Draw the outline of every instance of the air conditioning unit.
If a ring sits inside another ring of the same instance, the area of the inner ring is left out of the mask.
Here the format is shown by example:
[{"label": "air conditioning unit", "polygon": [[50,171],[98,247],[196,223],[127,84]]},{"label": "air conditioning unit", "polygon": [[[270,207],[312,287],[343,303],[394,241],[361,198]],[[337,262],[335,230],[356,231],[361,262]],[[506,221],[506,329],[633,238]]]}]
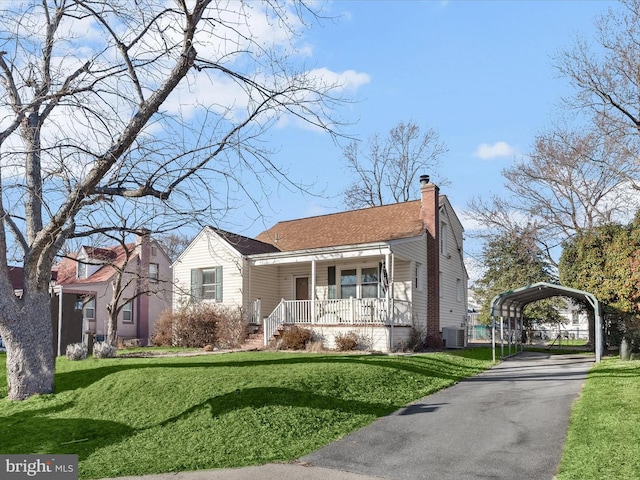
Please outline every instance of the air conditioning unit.
[{"label": "air conditioning unit", "polygon": [[445,348],[457,349],[458,348],[465,348],[465,328],[447,327],[442,327],[442,336],[444,343]]}]

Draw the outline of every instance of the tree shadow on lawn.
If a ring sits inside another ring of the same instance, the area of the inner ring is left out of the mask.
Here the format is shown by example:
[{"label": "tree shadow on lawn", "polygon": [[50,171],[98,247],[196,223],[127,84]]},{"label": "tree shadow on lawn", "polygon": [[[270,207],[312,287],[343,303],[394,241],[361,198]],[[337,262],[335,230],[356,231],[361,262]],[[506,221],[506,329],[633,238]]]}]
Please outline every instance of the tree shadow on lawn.
[{"label": "tree shadow on lawn", "polygon": [[223,395],[212,397],[187,409],[179,414],[163,421],[159,425],[163,427],[185,419],[192,414],[207,408],[212,418],[220,417],[230,412],[246,408],[257,409],[274,406],[319,409],[337,411],[360,415],[372,415],[378,417],[387,415],[399,409],[402,405],[383,404],[341,399],[332,396],[316,394],[311,392],[282,387],[257,387],[237,390]]},{"label": "tree shadow on lawn", "polygon": [[75,402],[68,402],[55,407],[20,412],[7,416],[0,416],[0,423],[4,433],[0,437],[0,452],[7,454],[77,454],[80,460],[85,459],[97,450],[108,445],[118,442],[134,434],[136,430],[124,424],[110,421],[81,418],[51,418],[46,415],[62,412],[73,407]]},{"label": "tree shadow on lawn", "polygon": [[122,441],[145,430],[152,429],[187,420],[190,415],[208,408],[212,419],[240,409],[249,408],[256,409],[273,406],[324,409],[362,415],[384,416],[399,408],[399,406],[341,399],[288,388],[246,388],[245,389],[210,398],[203,402],[192,406],[181,413],[152,426],[138,429],[116,422],[84,418],[52,418],[47,415],[63,412],[73,407],[75,402],[70,402],[54,407],[22,412],[0,418],[5,434],[0,437],[0,452],[7,454],[45,453],[49,454],[78,454],[80,462],[102,448]]},{"label": "tree shadow on lawn", "polygon": [[[88,369],[57,373],[55,377],[56,393],[87,387],[107,376],[127,370],[151,368],[216,368],[239,367],[276,366],[304,364],[362,364],[408,372],[419,375],[454,381],[458,381],[464,378],[480,373],[484,369],[470,366],[466,366],[431,355],[421,355],[401,357],[391,357],[379,355],[319,355],[313,354],[306,356],[296,353],[286,358],[271,358],[267,357],[263,360],[248,360],[212,361],[210,356],[205,357],[201,360],[195,362],[191,356],[188,361],[183,362],[175,361],[175,357],[159,359],[143,363],[137,363],[137,359],[115,359],[116,364]],[[244,354],[230,353],[221,355],[237,356]]]}]

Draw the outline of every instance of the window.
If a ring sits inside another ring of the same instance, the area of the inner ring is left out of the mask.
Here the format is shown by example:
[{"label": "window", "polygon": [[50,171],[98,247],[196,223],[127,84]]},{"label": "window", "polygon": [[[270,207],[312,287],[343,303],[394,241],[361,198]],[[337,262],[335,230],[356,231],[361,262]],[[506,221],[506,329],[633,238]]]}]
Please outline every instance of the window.
[{"label": "window", "polygon": [[191,292],[192,296],[196,301],[201,300],[213,300],[218,302],[222,302],[222,268],[221,266],[198,269],[191,269]]},{"label": "window", "polygon": [[81,279],[86,278],[87,278],[87,264],[80,261],[78,261],[77,264],[77,278]]},{"label": "window", "polygon": [[349,269],[347,270],[341,270],[341,298],[345,299],[352,297],[357,298],[357,269]]},{"label": "window", "polygon": [[374,267],[372,268],[363,268],[361,271],[361,298],[379,298],[379,267]]},{"label": "window", "polygon": [[159,265],[156,263],[150,263],[149,266],[149,272],[148,276],[150,281],[153,282],[157,282],[159,278]]},{"label": "window", "polygon": [[441,254],[446,255],[448,254],[448,226],[446,222],[441,222],[440,227],[440,248]]},{"label": "window", "polygon": [[572,325],[579,325],[579,316],[578,312],[573,312],[571,313],[572,319]]},{"label": "window", "polygon": [[92,298],[88,300],[87,300],[84,306],[84,317],[88,320],[95,320],[95,300],[96,299]]},{"label": "window", "polygon": [[133,303],[131,300],[125,304],[122,309],[122,319],[124,323],[132,323],[133,321]]},{"label": "window", "polygon": [[[379,298],[383,296],[383,290],[381,282],[381,265],[370,267],[356,268],[341,270],[340,275],[340,298],[345,299],[352,298]],[[331,285],[329,291],[331,295]]]},{"label": "window", "polygon": [[414,281],[414,288],[419,291],[424,291],[424,267],[422,263],[416,262],[414,265],[413,279]]}]

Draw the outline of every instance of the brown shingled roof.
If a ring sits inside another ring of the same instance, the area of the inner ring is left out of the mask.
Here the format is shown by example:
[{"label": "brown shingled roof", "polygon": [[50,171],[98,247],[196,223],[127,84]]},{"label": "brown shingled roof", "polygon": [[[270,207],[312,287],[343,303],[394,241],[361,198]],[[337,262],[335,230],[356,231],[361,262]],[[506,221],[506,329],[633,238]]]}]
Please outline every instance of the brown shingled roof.
[{"label": "brown shingled roof", "polygon": [[424,232],[424,227],[420,218],[420,200],[412,201],[388,205],[300,219],[280,222],[257,236],[257,240],[275,245],[282,251],[289,251],[336,246],[378,242],[418,236]]}]

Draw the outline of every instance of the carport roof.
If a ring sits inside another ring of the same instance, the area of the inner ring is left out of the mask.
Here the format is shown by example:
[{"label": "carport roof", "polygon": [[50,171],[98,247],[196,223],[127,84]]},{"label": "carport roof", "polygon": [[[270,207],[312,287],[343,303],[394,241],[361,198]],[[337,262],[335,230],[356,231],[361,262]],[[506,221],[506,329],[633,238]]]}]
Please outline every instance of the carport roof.
[{"label": "carport roof", "polygon": [[594,295],[587,292],[560,285],[552,284],[544,282],[540,282],[499,294],[492,300],[491,307],[491,316],[514,317],[520,317],[525,306],[530,303],[555,296],[563,296],[588,301],[594,309],[598,301]]}]

